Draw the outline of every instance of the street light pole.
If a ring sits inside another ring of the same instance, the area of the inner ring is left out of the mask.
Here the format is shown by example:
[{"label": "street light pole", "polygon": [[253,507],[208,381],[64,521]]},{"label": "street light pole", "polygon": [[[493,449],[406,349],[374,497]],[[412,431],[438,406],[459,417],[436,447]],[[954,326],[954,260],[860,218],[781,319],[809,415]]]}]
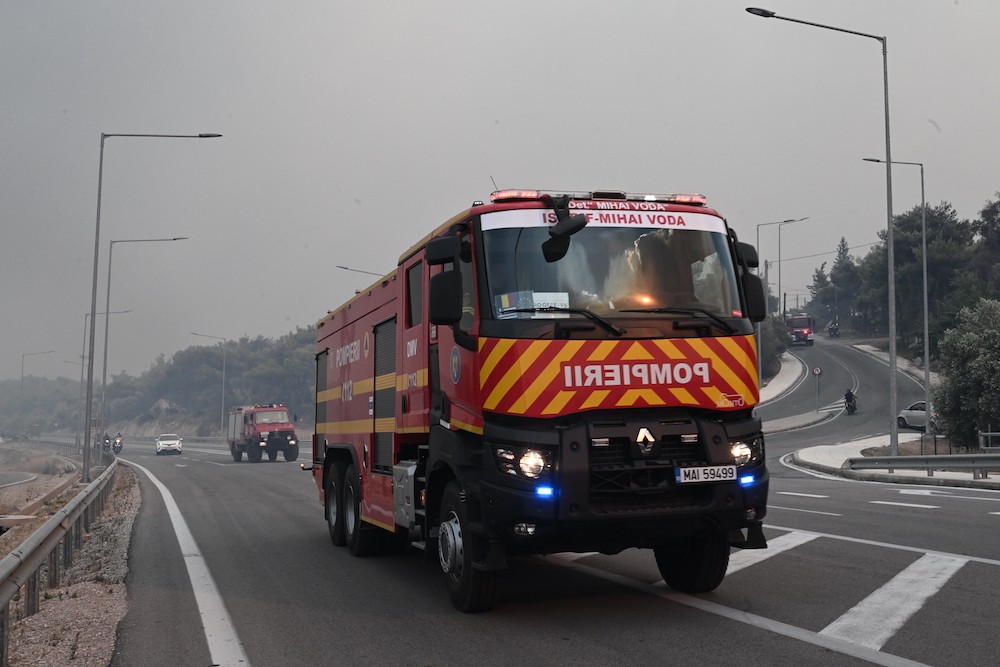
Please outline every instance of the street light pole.
[{"label": "street light pole", "polygon": [[782,291],[782,282],[781,278],[782,270],[781,247],[781,231],[784,225],[808,219],[808,217],[794,220],[785,221],[778,223],[778,280],[779,308],[783,319],[784,317],[784,299]]},{"label": "street light pole", "polygon": [[756,16],[764,18],[773,18],[873,39],[879,42],[882,47],[884,103],[884,113],[886,161],[888,285],[889,364],[890,369],[889,388],[890,416],[890,455],[898,455],[897,394],[896,310],[895,301],[894,256],[893,229],[890,124],[888,85],[887,44],[886,37],[841,28],[777,15],[774,11],[749,6],[746,11]]},{"label": "street light pole", "polygon": [[[890,164],[918,166],[920,170],[921,196],[922,264],[923,311],[924,375],[925,399],[925,408],[927,416],[927,422],[925,427],[927,434],[933,434],[933,429],[931,424],[932,404],[930,385],[929,362],[929,303],[927,257],[926,208],[924,170],[924,164],[917,162],[894,161]],[[863,161],[882,163],[886,161],[876,158],[863,158]]]},{"label": "street light pole", "polygon": [[[801,221],[808,219],[809,216],[797,219],[788,219],[787,220],[756,224],[756,248],[759,255],[761,254],[760,249],[760,230],[761,226],[779,225],[779,262],[780,260],[780,225],[788,224]],[[762,386],[762,358],[761,353],[763,342],[763,330],[760,323],[756,323],[757,339],[757,356],[758,378],[758,387]],[[767,295],[768,287],[765,283],[765,300],[767,303]],[[766,311],[770,314],[769,302]],[[780,263],[779,265],[779,276],[780,274]]]},{"label": "street light pole", "polygon": [[216,336],[203,334],[190,331],[191,335],[210,338],[222,341],[223,358],[222,365],[222,403],[220,420],[221,424],[221,432],[225,435],[226,428],[225,423],[225,399],[226,377],[226,343],[230,340],[225,338]]},{"label": "street light pole", "polygon": [[103,357],[102,388],[100,420],[102,428],[106,428],[105,420],[106,416],[106,390],[108,355],[109,327],[110,306],[111,274],[114,243],[168,242],[173,241],[185,240],[189,237],[174,237],[172,238],[135,239],[111,240],[109,244],[108,270],[106,291],[104,341]]},{"label": "street light pole", "polygon": [[90,443],[90,424],[92,417],[93,385],[94,368],[93,364],[95,340],[95,323],[97,302],[101,212],[103,177],[104,148],[106,139],[110,137],[154,138],[212,138],[221,137],[221,134],[205,133],[193,135],[140,134],[101,133],[100,138],[99,176],[98,181],[94,255],[92,285],[92,300],[90,313],[89,350],[87,362],[87,392],[85,414],[85,425],[83,455],[83,469],[81,475],[81,482],[90,483],[89,473],[90,469],[89,463]]}]

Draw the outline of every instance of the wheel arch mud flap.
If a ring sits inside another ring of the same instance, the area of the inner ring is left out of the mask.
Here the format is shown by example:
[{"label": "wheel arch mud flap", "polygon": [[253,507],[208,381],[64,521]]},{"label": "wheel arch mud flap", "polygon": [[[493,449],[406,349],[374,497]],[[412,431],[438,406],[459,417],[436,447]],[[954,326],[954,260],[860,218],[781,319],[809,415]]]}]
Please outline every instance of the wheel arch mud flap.
[{"label": "wheel arch mud flap", "polygon": [[747,527],[745,536],[742,529],[732,529],[729,536],[731,546],[742,549],[762,549],[767,548],[766,540],[764,536],[761,523],[755,523]]}]

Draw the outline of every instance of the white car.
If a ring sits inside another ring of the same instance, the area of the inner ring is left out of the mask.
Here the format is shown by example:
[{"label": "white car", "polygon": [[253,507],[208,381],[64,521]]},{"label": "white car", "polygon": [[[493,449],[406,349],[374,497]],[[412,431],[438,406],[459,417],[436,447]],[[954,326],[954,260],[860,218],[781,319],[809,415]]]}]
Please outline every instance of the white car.
[{"label": "white car", "polygon": [[181,455],[183,438],[176,434],[161,434],[156,438],[155,443],[156,454],[159,455],[164,452],[173,452]]},{"label": "white car", "polygon": [[926,405],[924,401],[918,401],[901,410],[897,418],[897,423],[900,428],[908,428],[926,429],[927,420]]}]

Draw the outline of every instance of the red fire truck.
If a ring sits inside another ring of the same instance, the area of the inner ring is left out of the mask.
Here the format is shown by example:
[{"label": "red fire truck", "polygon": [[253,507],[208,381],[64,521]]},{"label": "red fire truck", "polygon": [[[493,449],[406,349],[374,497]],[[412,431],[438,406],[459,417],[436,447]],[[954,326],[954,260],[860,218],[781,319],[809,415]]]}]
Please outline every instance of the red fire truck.
[{"label": "red fire truck", "polygon": [[713,591],[725,576],[731,547],[765,548],[762,526],[769,486],[760,420],[751,412],[759,398],[753,323],[765,317],[762,283],[752,272],[758,256],[699,195],[630,194],[616,191],[556,193],[520,190],[496,192],[445,222],[401,256],[396,269],[317,322],[316,426],[311,467],[333,542],[360,556],[411,544],[439,562],[453,606],[467,612],[486,610],[494,604],[497,576],[512,555],[595,551],[613,555],[629,547],[650,548],[667,585],[684,592]]},{"label": "red fire truck", "polygon": [[228,417],[227,439],[233,460],[237,463],[241,461],[245,452],[249,463],[259,463],[265,452],[270,461],[275,461],[280,451],[286,461],[295,461],[299,454],[298,439],[287,408],[284,404],[271,403],[261,405],[241,406],[230,411]]}]

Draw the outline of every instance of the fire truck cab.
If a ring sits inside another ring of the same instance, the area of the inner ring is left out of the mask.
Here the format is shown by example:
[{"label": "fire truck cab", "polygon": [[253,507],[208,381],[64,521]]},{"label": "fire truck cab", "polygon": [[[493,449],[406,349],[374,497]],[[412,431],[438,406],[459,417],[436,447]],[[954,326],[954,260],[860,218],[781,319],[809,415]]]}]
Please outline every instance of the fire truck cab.
[{"label": "fire truck cab", "polygon": [[632,194],[614,191],[555,193],[519,190],[496,192],[445,222],[400,257],[396,269],[317,322],[316,430],[311,468],[333,541],[359,556],[408,545],[423,549],[440,564],[453,605],[465,612],[492,607],[498,573],[511,555],[597,551],[611,555],[630,547],[650,548],[667,584],[683,592],[714,590],[725,576],[731,547],[762,548],[768,486],[761,421],[751,412],[759,400],[754,323],[765,318],[762,282],[748,270],[757,266],[757,255],[699,195]]}]

